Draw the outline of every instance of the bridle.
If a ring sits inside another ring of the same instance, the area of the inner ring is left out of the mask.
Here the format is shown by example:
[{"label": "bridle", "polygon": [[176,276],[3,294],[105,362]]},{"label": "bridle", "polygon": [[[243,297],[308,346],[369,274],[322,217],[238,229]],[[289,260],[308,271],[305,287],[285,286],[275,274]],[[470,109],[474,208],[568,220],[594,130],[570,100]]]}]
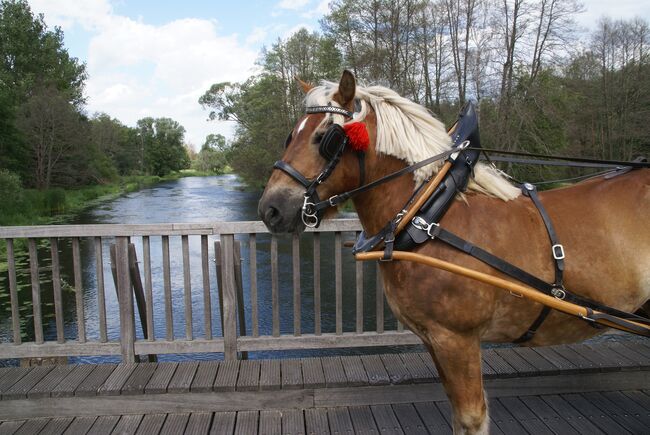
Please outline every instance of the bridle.
[{"label": "bridle", "polygon": [[[325,166],[315,178],[309,179],[288,163],[282,160],[277,160],[272,168],[282,170],[293,179],[306,188],[301,213],[301,218],[305,226],[312,228],[318,227],[322,219],[322,215],[327,207],[337,205],[329,201],[320,201],[316,188],[330,176],[338,164],[349,141],[348,137],[341,125],[331,124],[326,131],[320,141],[319,148],[319,153],[326,161]],[[352,119],[355,113],[340,107],[329,106],[310,106],[306,108],[306,114],[325,113],[331,113],[345,116]],[[365,152],[356,152],[359,162],[360,186],[364,184],[365,172]],[[291,142],[291,133],[287,139],[286,146]]]}]

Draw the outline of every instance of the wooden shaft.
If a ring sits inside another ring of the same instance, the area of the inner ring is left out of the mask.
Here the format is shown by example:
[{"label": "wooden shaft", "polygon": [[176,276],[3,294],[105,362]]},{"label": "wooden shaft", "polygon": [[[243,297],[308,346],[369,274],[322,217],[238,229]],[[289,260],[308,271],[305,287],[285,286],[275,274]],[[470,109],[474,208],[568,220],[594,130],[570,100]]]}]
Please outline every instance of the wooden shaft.
[{"label": "wooden shaft", "polygon": [[415,201],[409,208],[398,224],[395,231],[395,235],[402,231],[406,225],[415,215],[420,209],[425,202],[429,199],[431,195],[438,186],[452,165],[452,162],[446,161],[436,176],[428,182],[424,189],[420,193]]},{"label": "wooden shaft", "polygon": [[[521,296],[562,312],[572,315],[585,318],[588,314],[587,308],[547,295],[527,286],[511,282],[507,280],[460,266],[438,259],[411,252],[401,251],[394,251],[392,256],[394,260],[400,260],[411,261],[467,277],[511,292],[516,296]],[[372,251],[374,252],[359,253],[355,256],[357,260],[365,261],[372,260],[380,260],[384,255],[383,251]],[[595,323],[600,323],[606,326],[630,332],[634,332],[620,325],[615,324],[604,319],[598,319]],[[625,320],[641,328],[648,329],[648,326],[631,320]],[[599,314],[601,313],[593,309],[593,314]]]}]

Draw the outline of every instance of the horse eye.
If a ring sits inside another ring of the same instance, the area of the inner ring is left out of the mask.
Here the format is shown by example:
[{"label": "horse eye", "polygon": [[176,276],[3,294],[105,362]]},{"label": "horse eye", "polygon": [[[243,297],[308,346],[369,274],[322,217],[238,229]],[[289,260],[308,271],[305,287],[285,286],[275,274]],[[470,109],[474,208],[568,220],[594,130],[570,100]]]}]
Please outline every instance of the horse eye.
[{"label": "horse eye", "polygon": [[289,134],[286,140],[285,141],[285,148],[287,148],[290,143],[292,139],[292,133],[289,133]]}]

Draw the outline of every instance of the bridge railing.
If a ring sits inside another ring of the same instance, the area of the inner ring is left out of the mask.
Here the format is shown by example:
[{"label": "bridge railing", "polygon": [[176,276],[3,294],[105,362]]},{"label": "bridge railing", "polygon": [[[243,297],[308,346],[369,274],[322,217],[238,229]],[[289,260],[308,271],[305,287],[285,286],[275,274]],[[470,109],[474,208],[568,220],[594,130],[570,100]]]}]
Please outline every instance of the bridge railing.
[{"label": "bridge railing", "polygon": [[[223,353],[226,359],[236,359],[239,352],[417,344],[417,338],[389,317],[377,268],[373,265],[354,263],[343,240],[352,239],[362,228],[355,219],[330,220],[305,234],[282,237],[270,235],[261,222],[221,222],[205,224],[69,225],[18,227],[0,227],[0,238],[6,243],[6,279],[0,279],[0,298],[9,299],[4,311],[11,314],[0,320],[0,359],[12,358],[96,355],[120,355],[125,362],[136,361],[136,355],[209,352]],[[141,279],[143,306],[134,305],[133,285]],[[333,292],[333,312],[324,309],[321,300]],[[368,294],[374,295],[374,309],[367,306]],[[323,316],[331,320],[332,328],[323,328]],[[247,319],[236,316],[246,305]],[[136,320],[137,308],[141,308],[142,326]],[[281,265],[290,259],[290,274]],[[134,261],[135,249],[139,252],[139,264]],[[344,313],[353,313],[354,319],[344,318]],[[322,250],[325,243],[334,249]]]}]

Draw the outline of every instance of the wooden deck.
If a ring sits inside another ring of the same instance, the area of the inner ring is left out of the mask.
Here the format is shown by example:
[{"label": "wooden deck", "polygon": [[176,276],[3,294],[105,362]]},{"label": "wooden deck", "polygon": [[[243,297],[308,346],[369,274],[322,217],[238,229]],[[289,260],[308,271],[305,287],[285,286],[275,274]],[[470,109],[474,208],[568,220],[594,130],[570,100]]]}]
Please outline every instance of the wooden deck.
[{"label": "wooden deck", "polygon": [[[0,368],[0,434],[217,433],[231,434],[368,433],[450,433],[450,411],[437,371],[426,354],[404,353],[399,354],[329,357],[282,360],[250,360],[54,366]],[[539,348],[513,348],[484,350],[483,372],[490,403],[492,433],[519,434],[630,433],[647,435],[650,425],[650,343],[647,339],[592,345],[585,344]]]}]

